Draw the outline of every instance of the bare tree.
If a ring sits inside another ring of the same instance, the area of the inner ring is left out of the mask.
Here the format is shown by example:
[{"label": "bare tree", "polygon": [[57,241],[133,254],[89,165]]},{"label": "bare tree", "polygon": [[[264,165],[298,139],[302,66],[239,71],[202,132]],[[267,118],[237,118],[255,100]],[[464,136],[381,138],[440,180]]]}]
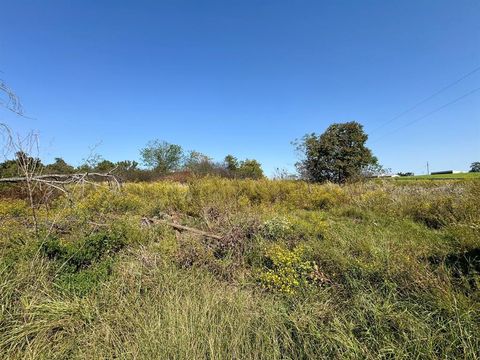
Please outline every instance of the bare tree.
[{"label": "bare tree", "polygon": [[0,78],[0,92],[3,96],[0,99],[0,106],[4,107],[18,115],[23,116],[23,108],[18,98],[13,90],[8,87],[4,81]]},{"label": "bare tree", "polygon": [[[13,90],[7,86],[5,82],[0,78],[0,106],[16,114],[16,115],[23,116],[23,108],[18,98]],[[11,150],[11,146],[13,141],[13,135],[11,130],[9,126],[4,122],[0,121],[0,135],[2,139],[2,151],[5,158],[8,154],[9,150]]]},{"label": "bare tree", "polygon": [[[13,153],[16,159],[18,176],[4,178],[0,178],[0,183],[19,183],[24,184],[30,206],[35,232],[38,237],[39,233],[39,222],[37,209],[43,204],[47,204],[53,192],[58,191],[66,195],[70,198],[70,191],[74,192],[77,187],[91,184],[99,187],[99,183],[106,182],[111,188],[119,189],[121,184],[117,178],[113,173],[114,169],[106,173],[92,172],[86,172],[70,174],[42,174],[43,167],[39,158],[39,148],[38,135],[33,132],[31,132],[25,136],[15,135],[9,126],[5,122],[0,122],[0,132],[3,142],[1,148],[5,159]],[[19,116],[24,116],[23,108],[16,94],[0,78],[0,106],[10,111]],[[36,199],[40,195],[40,200]]]}]

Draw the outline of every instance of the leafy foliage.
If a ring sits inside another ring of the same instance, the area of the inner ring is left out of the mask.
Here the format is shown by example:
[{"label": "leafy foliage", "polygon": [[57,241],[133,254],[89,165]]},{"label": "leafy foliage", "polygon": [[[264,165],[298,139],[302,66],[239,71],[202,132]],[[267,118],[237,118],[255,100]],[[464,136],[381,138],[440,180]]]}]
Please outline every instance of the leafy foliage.
[{"label": "leafy foliage", "polygon": [[225,166],[227,170],[233,173],[234,172],[237,170],[239,165],[238,162],[237,158],[232,155],[227,155],[224,160]]},{"label": "leafy foliage", "polygon": [[146,166],[153,168],[161,174],[165,174],[177,170],[181,167],[183,156],[183,151],[180,145],[172,144],[165,141],[153,140],[148,143],[146,147],[140,151],[141,156],[143,161]]},{"label": "leafy foliage", "polygon": [[9,177],[18,176],[19,174],[19,170],[18,165],[16,160],[7,160],[1,163],[0,164],[0,177]]},{"label": "leafy foliage", "polygon": [[284,217],[277,216],[272,218],[265,221],[262,225],[262,235],[266,238],[272,240],[284,239],[292,234],[292,225],[290,221]]},{"label": "leafy foliage", "polygon": [[67,163],[65,160],[59,157],[54,158],[54,162],[45,166],[45,172],[51,174],[70,174],[74,172],[75,168]]},{"label": "leafy foliage", "polygon": [[239,166],[236,170],[235,172],[235,176],[239,178],[244,178],[259,179],[264,177],[263,171],[259,162],[255,160],[245,159],[247,160],[241,161]]},{"label": "leafy foliage", "polygon": [[22,151],[15,152],[15,159],[7,160],[0,164],[0,177],[9,177],[22,175],[21,167],[22,167],[34,170],[35,173],[40,173],[44,168],[44,166],[39,158],[35,158]]},{"label": "leafy foliage", "polygon": [[112,162],[108,160],[105,159],[99,162],[98,162],[94,168],[94,171],[101,172],[108,172],[114,169],[115,168],[115,164]]},{"label": "leafy foliage", "polygon": [[296,143],[297,151],[303,153],[304,159],[297,163],[297,168],[301,175],[306,179],[317,182],[329,181],[339,183],[343,183],[347,180],[361,176],[362,169],[368,166],[377,164],[377,160],[372,154],[371,150],[365,146],[368,136],[364,133],[362,125],[356,122],[349,122],[347,123],[330,125],[324,133],[320,135],[312,134],[305,135],[300,141]]},{"label": "leafy foliage", "polygon": [[195,151],[190,151],[184,161],[183,167],[187,170],[199,175],[214,174],[218,168],[211,158],[199,152]]},{"label": "leafy foliage", "polygon": [[43,244],[42,249],[46,256],[57,261],[67,272],[75,272],[87,268],[104,257],[117,252],[125,245],[125,240],[121,235],[104,232],[98,232],[90,235],[82,239],[75,241],[66,243],[57,238],[51,238]]},{"label": "leafy foliage", "polygon": [[151,169],[142,169],[138,167],[138,162],[129,160],[119,161],[115,163],[102,157],[98,154],[90,155],[80,166],[75,167],[67,163],[64,159],[57,157],[52,164],[43,165],[40,159],[31,157],[26,153],[18,152],[15,159],[7,160],[0,164],[0,177],[11,177],[22,175],[19,164],[23,164],[35,169],[35,174],[71,174],[77,172],[95,172],[104,173],[111,172],[126,181],[153,181],[158,180],[174,173],[178,173],[178,179],[191,177],[192,174],[199,176],[206,176],[211,175],[232,178],[247,178],[258,179],[263,177],[263,171],[260,164],[255,160],[246,159],[240,162],[231,155],[226,156],[224,163],[218,163],[208,156],[197,151],[189,151],[186,156],[179,145],[171,144],[164,141],[155,140],[148,143],[146,148],[141,150],[142,161]]},{"label": "leafy foliage", "polygon": [[57,265],[56,271],[57,275],[55,284],[63,291],[83,296],[87,294],[99,284],[107,279],[110,274],[113,261],[113,255],[125,246],[126,240],[122,235],[109,232],[98,232],[72,242],[67,242],[57,238],[49,238],[42,246],[42,252],[49,258],[55,261]]},{"label": "leafy foliage", "polygon": [[470,167],[470,172],[480,172],[480,162],[473,162]]}]

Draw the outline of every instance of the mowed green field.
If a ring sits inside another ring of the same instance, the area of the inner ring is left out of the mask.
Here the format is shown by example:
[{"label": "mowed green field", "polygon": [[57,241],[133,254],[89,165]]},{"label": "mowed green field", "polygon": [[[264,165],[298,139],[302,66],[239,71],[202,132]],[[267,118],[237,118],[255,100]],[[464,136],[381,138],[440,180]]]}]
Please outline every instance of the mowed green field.
[{"label": "mowed green field", "polygon": [[480,173],[473,173],[467,172],[469,173],[458,173],[450,174],[428,175],[421,175],[401,177],[395,178],[397,180],[448,180],[453,179],[451,180],[460,179],[480,179]]}]

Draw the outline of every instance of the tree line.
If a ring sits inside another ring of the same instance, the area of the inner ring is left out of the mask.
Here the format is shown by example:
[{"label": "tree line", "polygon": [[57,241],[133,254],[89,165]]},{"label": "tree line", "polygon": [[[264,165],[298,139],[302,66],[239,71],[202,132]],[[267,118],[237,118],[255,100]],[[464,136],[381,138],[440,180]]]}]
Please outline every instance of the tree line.
[{"label": "tree line", "polygon": [[55,174],[94,173],[112,173],[126,181],[151,181],[163,178],[175,173],[184,177],[191,175],[201,176],[212,175],[231,178],[245,178],[258,179],[264,177],[262,167],[257,160],[251,159],[239,160],[232,155],[227,155],[223,162],[216,162],[208,156],[197,151],[184,152],[181,146],[158,140],[152,140],[140,152],[141,161],[145,167],[141,167],[139,162],[132,160],[126,160],[114,162],[97,155],[92,156],[78,166],[73,166],[60,157],[56,157],[51,164],[43,164],[41,160],[22,151],[15,152],[14,158],[0,163],[0,177],[4,178],[17,176],[22,173],[20,166],[25,165],[30,168],[35,168],[35,174]]},{"label": "tree line", "polygon": [[[16,152],[16,158],[0,163],[0,177],[17,176],[19,163],[26,164],[35,163],[35,168],[38,173],[51,174],[64,174],[97,172],[98,173],[112,173],[127,181],[150,181],[162,178],[173,174],[187,176],[191,174],[202,176],[211,175],[233,178],[245,178],[258,179],[264,177],[263,171],[260,163],[254,159],[238,160],[234,155],[227,155],[222,162],[216,162],[210,157],[200,152],[194,150],[185,152],[180,145],[158,140],[151,140],[140,151],[140,156],[143,167],[136,161],[128,160],[113,162],[97,155],[90,158],[77,167],[67,163],[63,158],[57,157],[52,164],[42,164],[39,158],[34,158],[22,152]],[[314,182],[322,182],[327,181],[341,183],[362,177],[379,173],[383,171],[372,151],[366,147],[367,135],[363,130],[362,125],[356,122],[350,122],[330,125],[323,134],[318,135],[314,133],[308,134],[293,143],[301,156],[296,166],[300,178],[306,180]]]},{"label": "tree line", "polygon": [[[77,172],[114,172],[127,181],[146,181],[153,180],[178,172],[201,175],[214,175],[235,178],[251,178],[256,179],[264,177],[260,163],[254,159],[247,159],[240,161],[232,155],[227,155],[222,162],[216,162],[208,156],[197,151],[184,152],[181,146],[158,140],[152,140],[140,152],[142,161],[146,168],[141,168],[137,161],[128,160],[113,162],[98,156],[91,158],[78,167],[74,167],[58,156],[53,163],[44,165],[39,158],[34,158],[21,151],[17,151],[14,158],[0,163],[0,178],[18,175],[21,165],[34,164],[35,171],[51,174],[69,174]],[[380,165],[377,158],[366,145],[368,136],[357,121],[331,124],[323,134],[310,133],[292,142],[301,158],[296,164],[298,176],[282,172],[280,178],[290,179],[297,178],[314,182],[328,182],[342,183],[365,177],[382,175],[389,172]],[[0,105],[18,115],[23,116],[22,106],[14,92],[0,79],[0,94],[6,95],[6,100],[0,99]],[[6,124],[0,122],[0,135],[9,139],[7,143],[12,141],[11,131]],[[480,162],[472,162],[470,172],[480,172]],[[397,174],[403,176],[412,176],[411,172]]]}]

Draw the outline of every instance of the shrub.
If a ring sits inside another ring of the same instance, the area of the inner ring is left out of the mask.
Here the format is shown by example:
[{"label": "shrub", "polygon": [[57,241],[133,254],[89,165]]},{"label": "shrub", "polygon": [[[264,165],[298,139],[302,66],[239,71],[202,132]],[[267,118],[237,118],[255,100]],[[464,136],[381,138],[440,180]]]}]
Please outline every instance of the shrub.
[{"label": "shrub", "polygon": [[27,203],[23,200],[15,200],[13,199],[8,201],[4,200],[0,200],[0,219],[8,217],[14,217],[27,216],[29,209]]},{"label": "shrub", "polygon": [[292,229],[293,237],[299,239],[304,239],[319,240],[324,238],[325,234],[328,229],[328,222],[327,224],[325,213],[320,211],[316,211],[298,210],[289,217],[292,224]]},{"label": "shrub", "polygon": [[315,267],[313,263],[304,259],[305,248],[299,246],[291,251],[280,245],[273,245],[266,250],[265,255],[265,268],[258,276],[258,280],[266,289],[292,295],[296,293],[299,289],[304,288],[308,285]]},{"label": "shrub", "polygon": [[141,198],[132,193],[121,191],[123,192],[114,192],[107,188],[91,189],[80,201],[78,208],[86,214],[97,213],[107,213],[105,212],[123,213],[129,211],[138,210],[142,204]]},{"label": "shrub", "polygon": [[65,271],[59,274],[55,281],[55,285],[59,290],[60,292],[65,293],[74,294],[78,296],[85,296],[88,294],[100,284],[108,279],[112,272],[113,260],[112,258],[108,258],[89,267],[81,271],[73,272]]},{"label": "shrub", "polygon": [[109,232],[98,232],[90,235],[82,239],[77,239],[69,242],[63,241],[57,238],[50,238],[43,244],[41,249],[45,255],[56,263],[55,270],[56,277],[55,284],[62,292],[68,292],[83,296],[87,294],[100,283],[107,279],[110,274],[113,261],[112,255],[120,250],[127,243],[123,235]]},{"label": "shrub", "polygon": [[276,216],[266,221],[262,224],[261,233],[264,238],[272,240],[279,239],[284,239],[292,234],[292,225],[289,220],[280,216]]},{"label": "shrub", "polygon": [[344,190],[339,186],[334,184],[314,185],[301,182],[291,182],[292,186],[286,199],[286,203],[292,205],[296,208],[310,210],[327,209],[343,201],[344,197]]},{"label": "shrub", "polygon": [[74,272],[88,267],[102,258],[119,251],[126,243],[125,239],[122,235],[106,232],[97,232],[77,241],[63,242],[57,238],[50,238],[42,245],[42,249],[45,255],[51,259],[58,261],[67,271]]}]

